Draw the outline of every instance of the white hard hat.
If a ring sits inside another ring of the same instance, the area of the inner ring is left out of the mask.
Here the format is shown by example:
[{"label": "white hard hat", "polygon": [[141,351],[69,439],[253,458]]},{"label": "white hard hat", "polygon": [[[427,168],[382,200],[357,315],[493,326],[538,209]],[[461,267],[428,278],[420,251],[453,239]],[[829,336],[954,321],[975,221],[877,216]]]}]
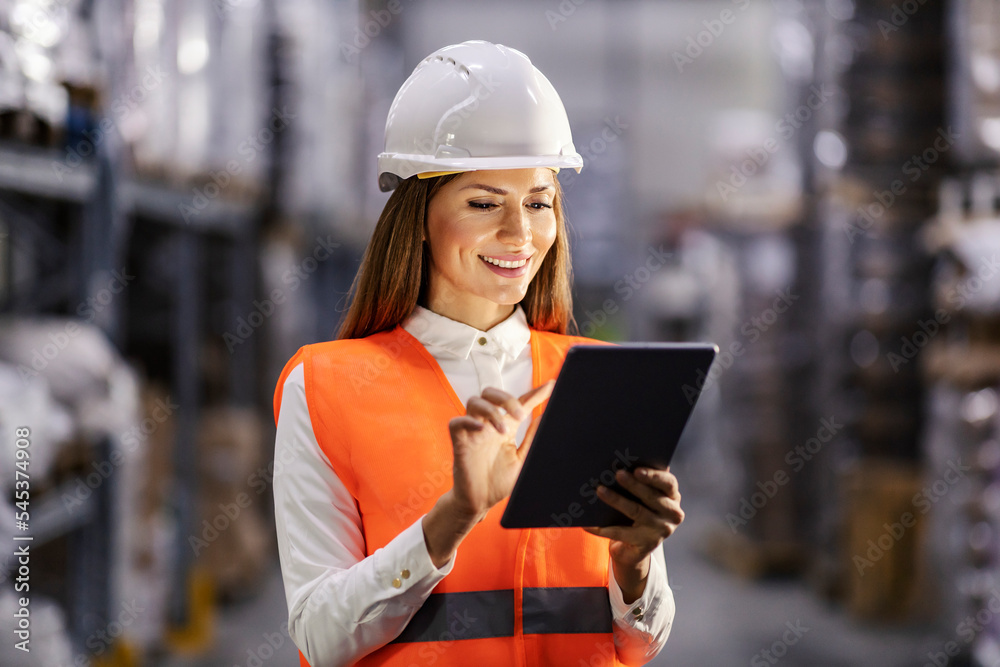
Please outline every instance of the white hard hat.
[{"label": "white hard hat", "polygon": [[400,88],[390,108],[385,129],[385,149],[378,157],[378,180],[381,191],[391,191],[403,180],[412,176],[487,169],[510,169],[540,167],[581,169],[584,161],[575,149],[565,108],[553,86],[523,53],[505,46],[484,41],[467,41],[440,49],[423,60]]}]

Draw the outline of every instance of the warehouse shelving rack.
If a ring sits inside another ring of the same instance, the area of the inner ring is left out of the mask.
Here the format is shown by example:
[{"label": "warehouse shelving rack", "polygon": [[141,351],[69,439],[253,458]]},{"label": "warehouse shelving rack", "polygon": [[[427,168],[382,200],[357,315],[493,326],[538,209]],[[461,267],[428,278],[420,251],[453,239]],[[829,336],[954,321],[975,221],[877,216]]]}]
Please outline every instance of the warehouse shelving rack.
[{"label": "warehouse shelving rack", "polygon": [[[110,221],[100,214],[99,192],[110,192],[109,173],[94,163],[82,164],[59,177],[52,167],[62,157],[52,151],[22,146],[0,145],[0,222],[4,227],[0,263],[5,269],[2,310],[8,314],[37,314],[58,312],[60,305],[86,301],[89,275],[100,270],[100,265],[112,258],[99,247],[98,239],[110,237]],[[96,629],[97,619],[111,617],[111,567],[112,533],[106,527],[113,525],[115,479],[109,479],[70,511],[60,499],[75,488],[73,480],[64,482],[34,502],[32,526],[34,547],[41,547],[63,536],[68,540],[66,605],[69,630],[75,651],[85,651],[85,641]],[[61,263],[63,270],[41,275],[32,289],[24,290],[15,282],[14,247],[25,240],[46,257],[38,260],[50,270]],[[97,461],[108,457],[114,444],[106,438],[91,444],[92,454]],[[55,225],[54,217],[69,218],[70,238],[61,241]],[[113,325],[104,330],[114,339]]]},{"label": "warehouse shelving rack", "polygon": [[[137,225],[156,226],[177,239],[176,283],[170,287],[174,297],[168,314],[169,330],[162,332],[170,350],[172,399],[178,405],[173,460],[175,486],[171,494],[177,525],[170,620],[178,628],[188,623],[190,577],[193,558],[186,539],[197,522],[197,467],[196,436],[199,400],[199,356],[204,331],[202,314],[205,310],[203,283],[205,261],[228,261],[226,297],[231,304],[249,304],[255,295],[256,277],[255,251],[258,208],[256,201],[214,199],[187,222],[181,213],[181,205],[189,202],[190,194],[173,185],[125,176],[120,164],[103,152],[68,170],[54,168],[65,156],[53,149],[0,143],[0,312],[8,315],[75,314],[74,304],[85,303],[95,286],[92,278],[125,265],[130,238]],[[37,544],[63,537],[69,539],[68,590],[70,631],[75,651],[86,653],[85,639],[97,628],[89,627],[111,617],[113,497],[117,486],[111,478],[71,514],[62,506],[60,486],[39,499],[36,509]],[[229,367],[230,401],[246,406],[254,400],[256,354],[252,340],[234,350]],[[121,350],[129,345],[120,301],[115,300],[95,322]],[[26,242],[36,251],[28,280],[19,279],[25,274],[15,263],[15,248]],[[91,446],[93,460],[105,460],[115,444],[107,437]],[[227,250],[224,258],[206,257],[205,245],[208,238],[223,241]],[[128,270],[141,273],[141,265]]]}]

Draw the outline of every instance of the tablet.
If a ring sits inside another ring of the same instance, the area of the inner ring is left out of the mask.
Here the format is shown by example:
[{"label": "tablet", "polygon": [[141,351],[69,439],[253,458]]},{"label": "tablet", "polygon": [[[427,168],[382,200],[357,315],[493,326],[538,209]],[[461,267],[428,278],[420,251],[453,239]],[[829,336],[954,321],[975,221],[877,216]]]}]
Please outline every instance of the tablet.
[{"label": "tablet", "polygon": [[614,479],[615,471],[649,465],[668,466],[685,426],[701,392],[718,349],[716,345],[696,343],[627,343],[618,345],[576,345],[569,350],[541,418],[534,439],[500,521],[507,528],[630,525],[633,521],[601,501],[596,494],[596,486],[603,484],[634,500]]}]

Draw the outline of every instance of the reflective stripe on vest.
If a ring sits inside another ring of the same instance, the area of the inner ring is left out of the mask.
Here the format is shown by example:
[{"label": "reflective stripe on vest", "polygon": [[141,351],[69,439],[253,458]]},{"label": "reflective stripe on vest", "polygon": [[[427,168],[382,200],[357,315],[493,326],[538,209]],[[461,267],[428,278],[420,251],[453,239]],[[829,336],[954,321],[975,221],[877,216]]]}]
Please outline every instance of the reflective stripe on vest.
[{"label": "reflective stripe on vest", "polygon": [[[431,594],[393,643],[432,642],[514,636],[514,590],[501,590]],[[612,631],[612,618],[607,587],[546,587],[523,589],[523,634],[569,634],[606,633]]]}]

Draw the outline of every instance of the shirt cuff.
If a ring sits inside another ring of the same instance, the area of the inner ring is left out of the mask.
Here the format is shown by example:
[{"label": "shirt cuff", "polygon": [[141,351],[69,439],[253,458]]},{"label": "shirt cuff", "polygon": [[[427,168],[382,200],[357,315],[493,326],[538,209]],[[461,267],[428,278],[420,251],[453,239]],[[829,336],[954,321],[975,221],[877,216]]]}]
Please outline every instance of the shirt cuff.
[{"label": "shirt cuff", "polygon": [[431,560],[424,536],[421,517],[403,531],[383,548],[376,551],[375,573],[379,583],[389,595],[398,594],[400,601],[411,601],[418,606],[422,604],[431,591],[453,568],[455,561],[455,556],[441,568],[436,568]]},{"label": "shirt cuff", "polygon": [[609,594],[613,618],[617,622],[647,633],[653,629],[645,621],[647,617],[655,617],[664,594],[669,591],[666,574],[664,558],[659,554],[650,554],[650,568],[642,595],[630,604],[624,603],[622,591],[613,572],[613,563],[610,557],[608,562],[609,574]]}]

